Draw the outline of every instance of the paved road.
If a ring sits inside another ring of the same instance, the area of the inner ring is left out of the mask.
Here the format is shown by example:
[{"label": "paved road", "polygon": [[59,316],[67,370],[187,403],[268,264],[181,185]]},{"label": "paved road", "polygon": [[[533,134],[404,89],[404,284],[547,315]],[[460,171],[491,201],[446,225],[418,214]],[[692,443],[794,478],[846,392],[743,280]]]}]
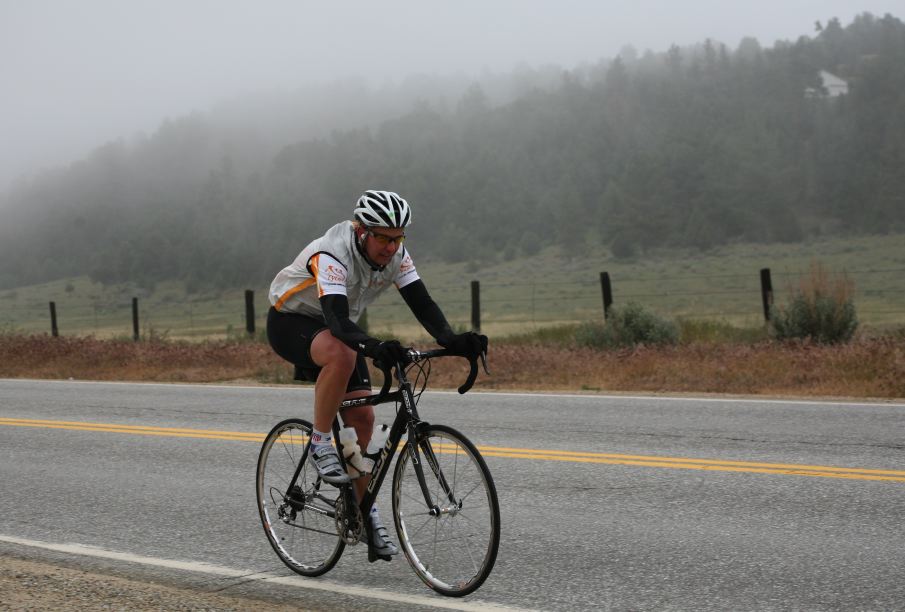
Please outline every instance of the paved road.
[{"label": "paved road", "polygon": [[[503,394],[426,393],[420,407],[422,418],[459,428],[487,451],[502,503],[503,538],[497,566],[485,586],[464,601],[438,598],[422,585],[401,557],[391,563],[367,564],[364,550],[351,549],[323,580],[264,581],[249,574],[289,577],[266,542],[255,510],[254,471],[259,442],[217,434],[214,438],[178,437],[172,427],[263,434],[279,419],[310,411],[311,391],[296,387],[243,387],[20,381],[0,381],[0,549],[76,557],[87,551],[86,566],[114,566],[119,574],[149,574],[181,584],[216,584],[224,593],[261,594],[280,600],[372,609],[452,604],[558,610],[905,610],[905,404],[889,404]],[[62,421],[159,429],[104,431],[102,427],[56,428]],[[34,549],[33,542],[100,548]],[[333,582],[354,588],[349,595],[332,595]],[[392,408],[380,407],[377,417],[389,422]],[[326,585],[328,590],[309,591],[298,584]],[[389,520],[390,503],[383,497],[383,516]],[[170,561],[210,564],[183,566]]]}]

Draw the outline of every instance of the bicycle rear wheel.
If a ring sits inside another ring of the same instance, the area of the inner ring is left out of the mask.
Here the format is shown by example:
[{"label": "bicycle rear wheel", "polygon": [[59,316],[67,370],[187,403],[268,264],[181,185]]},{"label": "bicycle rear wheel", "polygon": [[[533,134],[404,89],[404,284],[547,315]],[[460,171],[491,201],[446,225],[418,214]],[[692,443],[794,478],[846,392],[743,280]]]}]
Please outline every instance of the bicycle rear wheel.
[{"label": "bicycle rear wheel", "polygon": [[299,464],[305,457],[304,452],[312,431],[311,423],[300,419],[288,419],[276,425],[265,439],[258,459],[256,483],[258,509],[268,540],[279,557],[293,571],[306,576],[318,576],[330,570],[338,561],[346,545],[338,534],[335,521],[337,504],[342,502],[339,489],[321,481],[312,462],[305,461],[294,486],[289,490],[290,482]]},{"label": "bicycle rear wheel", "polygon": [[[417,440],[408,440],[400,453],[395,469],[393,485],[393,513],[400,544],[409,562],[418,576],[431,588],[446,596],[464,596],[478,588],[491,572],[497,555],[500,536],[500,512],[494,483],[483,459],[472,443],[454,429],[440,425],[431,425],[418,434]],[[413,461],[413,444],[417,445],[418,461]],[[423,472],[425,488],[420,485],[418,471]]]}]

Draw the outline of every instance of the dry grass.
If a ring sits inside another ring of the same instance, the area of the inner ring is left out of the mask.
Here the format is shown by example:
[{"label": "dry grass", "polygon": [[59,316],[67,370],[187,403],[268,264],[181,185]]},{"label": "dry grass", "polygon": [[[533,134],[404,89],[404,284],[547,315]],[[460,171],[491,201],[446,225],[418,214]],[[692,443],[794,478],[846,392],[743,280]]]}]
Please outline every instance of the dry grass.
[{"label": "dry grass", "polygon": [[[841,346],[823,346],[805,342],[701,343],[671,347],[606,351],[545,345],[497,343],[491,346],[491,376],[479,376],[478,389],[645,392],[666,393],[698,392],[736,394],[894,398],[905,398],[905,337],[901,335],[860,339]],[[131,342],[80,337],[52,338],[46,335],[0,335],[0,377],[189,382],[259,381],[266,384],[291,382],[292,368],[272,353],[267,345],[253,342]],[[453,388],[464,380],[466,369],[460,360],[437,360],[433,365],[431,388]]]},{"label": "dry grass", "polygon": [[677,347],[645,348],[604,352],[587,349],[544,349],[540,347],[527,351],[522,347],[499,347],[494,350],[495,376],[485,381],[483,386],[497,388],[596,390],[630,392],[699,392],[733,394],[905,398],[905,342],[888,339],[861,340],[841,347],[829,347],[806,343],[779,343],[765,342],[752,345],[715,344],[695,344]]},{"label": "dry grass", "polygon": [[211,382],[241,379],[270,379],[278,381],[291,378],[291,373],[284,371],[283,363],[266,345],[257,343],[231,343],[223,341],[198,343],[180,342],[135,342],[124,340],[104,340],[91,337],[65,337],[53,338],[47,335],[10,335],[0,335],[0,376],[60,379],[69,379],[192,382]]}]

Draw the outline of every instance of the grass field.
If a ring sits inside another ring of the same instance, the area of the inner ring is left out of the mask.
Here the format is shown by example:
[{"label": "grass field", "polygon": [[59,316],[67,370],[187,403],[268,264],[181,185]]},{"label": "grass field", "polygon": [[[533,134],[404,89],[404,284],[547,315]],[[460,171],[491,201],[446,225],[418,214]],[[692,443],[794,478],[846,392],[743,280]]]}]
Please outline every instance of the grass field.
[{"label": "grass field", "polygon": [[[667,318],[713,320],[748,329],[763,326],[759,269],[771,268],[776,305],[782,305],[815,260],[832,273],[845,273],[854,284],[856,310],[862,325],[880,328],[905,324],[905,234],[838,239],[827,239],[787,245],[733,245],[706,252],[666,250],[648,253],[632,260],[616,260],[604,252],[592,256],[568,258],[551,248],[531,258],[485,264],[445,264],[425,262],[418,264],[420,274],[455,327],[470,328],[470,281],[480,280],[482,331],[497,337],[534,332],[543,328],[602,318],[600,272],[609,272],[616,304],[634,301]],[[61,335],[94,335],[100,338],[132,337],[131,299],[138,296],[142,337],[147,338],[222,338],[244,334],[244,288],[188,295],[180,282],[165,282],[149,290],[127,285],[104,286],[84,277],[0,291],[0,332],[50,332],[49,301],[55,301]],[[368,311],[369,325],[374,334],[395,336],[414,341],[425,336],[396,293],[391,291]],[[254,289],[258,330],[263,326],[269,277]]]},{"label": "grass field", "polygon": [[[806,342],[759,341],[752,344],[699,342],[678,346],[642,347],[601,351],[571,345],[512,342],[506,339],[491,343],[490,358],[491,375],[479,375],[476,390],[514,390],[588,392],[703,393],[813,397],[905,398],[905,334],[892,334],[873,338],[863,337],[843,346],[818,345]],[[228,382],[278,384],[292,383],[292,368],[262,342],[211,340],[202,342],[174,341],[137,342],[72,336],[55,338],[46,335],[0,334],[0,378],[27,378],[177,382]],[[462,360],[443,359],[432,362],[430,387],[434,389],[453,389],[463,381],[468,369]],[[382,376],[374,372],[373,380],[382,382]]]}]

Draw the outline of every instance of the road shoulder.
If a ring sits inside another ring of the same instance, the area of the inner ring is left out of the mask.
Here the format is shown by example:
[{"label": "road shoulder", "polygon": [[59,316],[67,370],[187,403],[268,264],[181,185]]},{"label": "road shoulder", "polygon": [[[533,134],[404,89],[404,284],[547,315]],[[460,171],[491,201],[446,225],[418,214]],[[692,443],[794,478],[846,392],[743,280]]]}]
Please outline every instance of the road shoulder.
[{"label": "road shoulder", "polygon": [[215,592],[222,586],[203,581],[191,582],[184,579],[176,586],[165,585],[151,579],[147,572],[126,573],[109,565],[91,560],[0,543],[0,591],[3,595],[0,610],[61,610],[98,611],[111,609],[111,603],[116,609],[140,611],[161,610],[200,610],[246,612],[265,610],[279,612],[302,609],[297,605],[286,605],[260,599]]}]

